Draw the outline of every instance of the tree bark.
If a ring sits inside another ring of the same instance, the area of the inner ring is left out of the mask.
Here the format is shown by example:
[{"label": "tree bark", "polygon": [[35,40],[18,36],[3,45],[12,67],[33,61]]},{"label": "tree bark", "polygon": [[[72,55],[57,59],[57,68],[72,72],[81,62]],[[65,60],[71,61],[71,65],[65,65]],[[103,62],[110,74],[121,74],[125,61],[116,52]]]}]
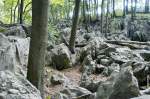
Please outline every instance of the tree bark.
[{"label": "tree bark", "polygon": [[128,0],[126,0],[126,12],[128,15]]},{"label": "tree bark", "polygon": [[134,11],[133,0],[131,0],[131,17],[132,21],[134,17]]},{"label": "tree bark", "polygon": [[115,8],[115,0],[113,0],[113,17],[116,17]]},{"label": "tree bark", "polygon": [[145,12],[148,13],[149,11],[149,3],[150,1],[149,0],[145,0]]},{"label": "tree bark", "polygon": [[39,89],[43,98],[44,99],[43,82],[43,77],[45,62],[45,58],[46,50],[48,35],[48,3],[49,0],[32,0],[32,29],[31,38],[29,54],[28,68],[27,77],[28,80]]},{"label": "tree bark", "polygon": [[23,24],[23,10],[24,4],[24,0],[21,0],[20,5],[20,18],[19,16],[20,20],[20,24]]},{"label": "tree bark", "polygon": [[104,0],[102,0],[101,7],[101,33],[103,33],[103,23],[104,11]]},{"label": "tree bark", "polygon": [[75,5],[73,19],[73,25],[72,26],[70,39],[69,44],[69,48],[72,53],[75,53],[75,48],[74,50],[75,44],[76,32],[78,20],[79,14],[80,4],[80,0],[75,0]]},{"label": "tree bark", "polygon": [[123,17],[127,16],[126,15],[126,11],[125,0],[123,0]]}]

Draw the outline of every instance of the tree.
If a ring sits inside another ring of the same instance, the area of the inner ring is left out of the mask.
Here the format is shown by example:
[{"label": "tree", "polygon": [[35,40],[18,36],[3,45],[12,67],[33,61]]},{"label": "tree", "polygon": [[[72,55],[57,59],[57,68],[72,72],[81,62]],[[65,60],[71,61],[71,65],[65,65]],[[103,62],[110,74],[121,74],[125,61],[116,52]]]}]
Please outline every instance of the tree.
[{"label": "tree", "polygon": [[72,22],[73,25],[72,26],[70,39],[69,44],[69,48],[72,53],[75,53],[75,48],[74,50],[75,44],[76,32],[78,20],[79,14],[80,4],[80,0],[75,0],[75,5],[73,19],[73,24]]},{"label": "tree", "polygon": [[149,11],[149,3],[150,1],[149,0],[145,0],[145,12],[148,13]]},{"label": "tree", "polygon": [[128,13],[128,0],[126,0],[126,9],[125,7],[126,10],[127,15]]},{"label": "tree", "polygon": [[102,0],[101,7],[101,33],[103,33],[103,23],[104,11],[104,0]]},{"label": "tree", "polygon": [[123,0],[123,17],[127,16],[126,15],[126,9],[125,0]]},{"label": "tree", "polygon": [[20,18],[19,16],[20,20],[21,21],[19,21],[21,25],[23,22],[23,10],[24,4],[24,0],[21,0],[20,5]]},{"label": "tree", "polygon": [[43,77],[45,62],[45,58],[46,50],[48,35],[48,31],[47,27],[48,23],[48,1],[50,0],[32,0],[32,28],[31,39],[29,53],[28,70],[27,75],[27,79],[40,90],[43,97],[44,97],[43,84]]},{"label": "tree", "polygon": [[116,15],[115,10],[115,0],[112,0],[113,10],[113,17],[117,16]]},{"label": "tree", "polygon": [[133,0],[131,0],[131,19],[135,18],[134,17],[134,11]]}]

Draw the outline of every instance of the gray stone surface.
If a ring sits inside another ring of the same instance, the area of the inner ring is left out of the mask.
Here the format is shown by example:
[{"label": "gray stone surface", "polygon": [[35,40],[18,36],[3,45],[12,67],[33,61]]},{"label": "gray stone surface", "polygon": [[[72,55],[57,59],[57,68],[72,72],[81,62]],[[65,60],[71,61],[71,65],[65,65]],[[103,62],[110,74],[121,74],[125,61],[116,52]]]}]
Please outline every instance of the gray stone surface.
[{"label": "gray stone surface", "polygon": [[150,95],[143,95],[143,96],[132,98],[130,99],[150,99]]},{"label": "gray stone surface", "polygon": [[53,67],[60,70],[63,69],[70,68],[72,65],[71,58],[71,54],[67,46],[64,45],[66,44],[62,44],[55,46],[53,50],[52,48],[52,58],[51,56],[52,60],[52,63]]},{"label": "gray stone surface", "polygon": [[42,99],[40,95],[40,92],[28,81],[22,76],[18,75],[16,75],[13,73],[7,70],[5,71],[0,71],[0,99]]},{"label": "gray stone surface", "polygon": [[53,97],[52,95],[52,99],[92,99],[94,97],[92,93],[86,89],[85,89],[81,87],[69,87],[71,88],[67,88],[63,90],[58,93],[56,93]]},{"label": "gray stone surface", "polygon": [[12,36],[6,37],[5,35],[1,34],[0,35],[0,42],[1,40],[0,45],[0,66],[1,64],[0,70],[9,70],[16,73],[21,74],[25,76],[26,76],[27,65],[28,59],[29,47],[30,39],[28,38],[21,38]]},{"label": "gray stone surface", "polygon": [[124,68],[112,78],[105,82],[101,84],[100,85],[98,89],[96,99],[128,99],[130,98],[139,96],[140,94],[138,86],[138,83],[136,79],[133,75],[133,73],[130,67],[125,67],[127,68]]}]

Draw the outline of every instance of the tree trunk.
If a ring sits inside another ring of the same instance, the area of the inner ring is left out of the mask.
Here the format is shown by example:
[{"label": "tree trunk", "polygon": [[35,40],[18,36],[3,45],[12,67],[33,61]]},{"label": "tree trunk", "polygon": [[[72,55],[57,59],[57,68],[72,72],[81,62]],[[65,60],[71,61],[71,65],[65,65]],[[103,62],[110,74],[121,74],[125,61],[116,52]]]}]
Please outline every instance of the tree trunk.
[{"label": "tree trunk", "polygon": [[110,4],[110,0],[107,0],[107,7],[106,20],[106,28],[105,37],[107,37],[108,29],[108,23],[109,11]]},{"label": "tree trunk", "polygon": [[148,0],[146,0],[145,3],[145,12],[148,13],[149,11],[149,3],[150,1]]},{"label": "tree trunk", "polygon": [[18,6],[19,8],[19,1],[21,0],[18,0],[16,5],[14,9],[14,14],[13,18],[14,24],[16,21],[16,11]]},{"label": "tree trunk", "polygon": [[134,17],[134,11],[133,0],[131,0],[131,17],[132,21]]},{"label": "tree trunk", "polygon": [[134,17],[136,17],[136,13],[137,5],[137,0],[135,0],[135,4],[134,11]]},{"label": "tree trunk", "polygon": [[24,4],[24,0],[21,0],[20,5],[20,18],[19,16],[20,20],[20,24],[23,24],[23,10]]},{"label": "tree trunk", "polygon": [[123,0],[123,17],[127,16],[126,15],[126,11],[125,0]]},{"label": "tree trunk", "polygon": [[75,48],[74,50],[75,44],[76,32],[78,20],[79,14],[80,4],[80,0],[75,0],[75,5],[73,19],[73,24],[72,22],[73,25],[72,26],[70,39],[69,44],[69,48],[72,53],[75,53]]},{"label": "tree trunk", "polygon": [[113,0],[113,17],[116,17],[115,8],[115,0]]},{"label": "tree trunk", "polygon": [[126,0],[126,12],[128,15],[128,0]]},{"label": "tree trunk", "polygon": [[47,25],[48,27],[48,1],[50,0],[32,0],[32,29],[31,38],[29,54],[28,68],[27,77],[28,80],[39,89],[43,98],[44,99],[43,80],[44,77],[43,77],[45,62],[46,46],[47,46],[48,32]]},{"label": "tree trunk", "polygon": [[102,0],[101,7],[101,33],[103,33],[103,21],[104,9],[104,0]]}]

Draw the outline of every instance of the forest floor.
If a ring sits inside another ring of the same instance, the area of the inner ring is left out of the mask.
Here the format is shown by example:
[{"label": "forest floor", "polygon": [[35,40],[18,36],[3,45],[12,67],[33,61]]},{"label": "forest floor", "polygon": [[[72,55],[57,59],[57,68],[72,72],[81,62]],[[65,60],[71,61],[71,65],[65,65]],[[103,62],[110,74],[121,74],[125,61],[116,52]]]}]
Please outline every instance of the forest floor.
[{"label": "forest floor", "polygon": [[[65,76],[69,81],[70,82],[66,83],[68,87],[68,85],[75,86],[80,86],[81,77],[82,73],[80,70],[81,66],[74,66],[74,67],[60,71],[59,71],[55,69],[49,68],[51,67],[46,67],[47,77],[46,76],[45,86],[45,90],[46,96],[51,96],[59,92],[65,88],[63,87],[67,87],[64,85],[64,83],[56,85],[50,84],[49,82],[51,81],[48,81],[52,78],[48,78],[52,76],[50,75],[56,74],[60,74]],[[96,81],[103,81],[107,80],[108,77],[104,77],[103,75],[99,75],[93,74],[89,77],[93,80]]]}]

